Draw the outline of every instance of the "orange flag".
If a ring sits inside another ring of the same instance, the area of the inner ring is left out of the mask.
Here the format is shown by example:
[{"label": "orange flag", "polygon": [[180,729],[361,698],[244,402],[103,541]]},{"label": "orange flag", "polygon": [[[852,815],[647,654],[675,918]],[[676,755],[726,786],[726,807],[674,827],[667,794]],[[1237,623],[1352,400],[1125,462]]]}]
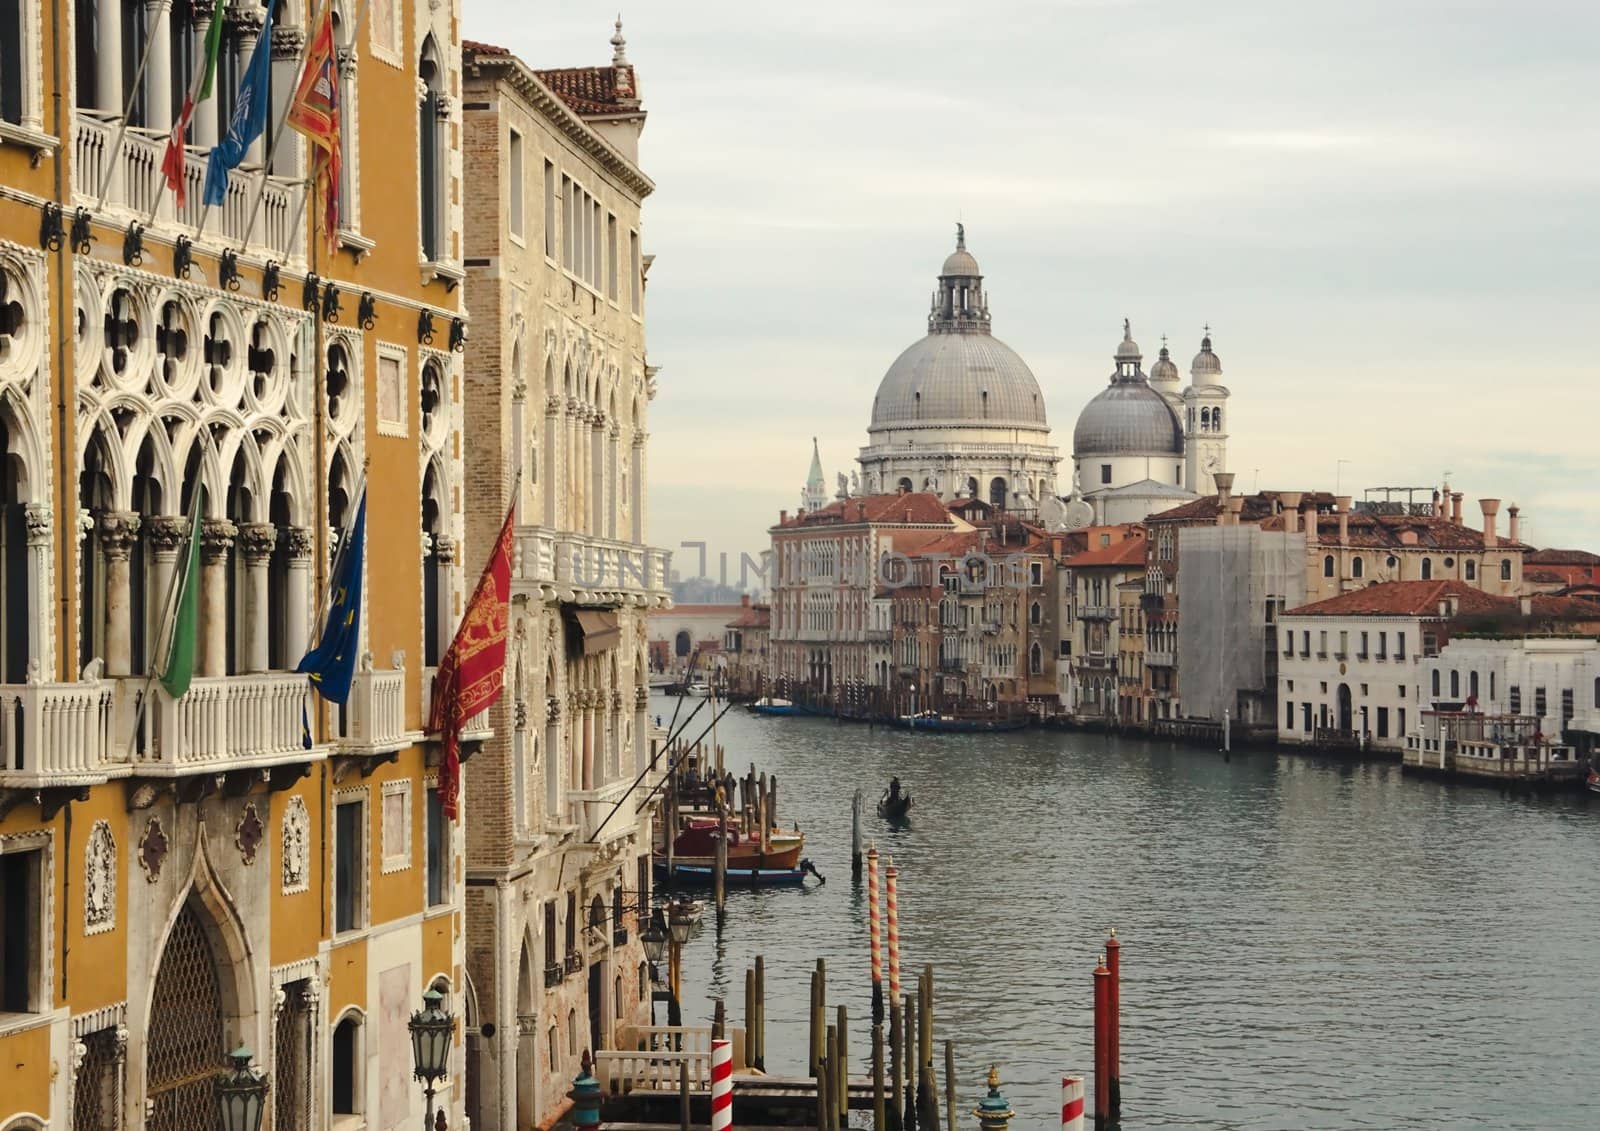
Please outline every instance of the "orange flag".
[{"label": "orange flag", "polygon": [[305,63],[286,118],[288,124],[307,138],[314,149],[315,180],[324,195],[325,209],[323,226],[330,248],[336,247],[339,218],[340,130],[339,78],[330,5],[319,25],[307,52]]},{"label": "orange flag", "polygon": [[515,506],[508,513],[484,570],[468,604],[452,644],[440,662],[435,678],[428,730],[438,732],[445,752],[438,786],[445,816],[454,821],[458,816],[460,731],[466,720],[491,706],[500,697],[504,684]]}]

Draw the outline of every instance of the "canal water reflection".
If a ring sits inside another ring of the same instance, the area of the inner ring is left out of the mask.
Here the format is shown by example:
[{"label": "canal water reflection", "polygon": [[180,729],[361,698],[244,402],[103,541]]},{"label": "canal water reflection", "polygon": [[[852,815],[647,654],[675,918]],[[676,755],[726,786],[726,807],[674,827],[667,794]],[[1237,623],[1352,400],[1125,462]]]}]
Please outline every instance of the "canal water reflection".
[{"label": "canal water reflection", "polygon": [[[868,835],[901,867],[902,962],[908,972],[935,965],[937,1037],[955,1040],[962,1112],[975,1105],[989,1061],[997,1061],[1020,1127],[1045,1128],[1059,1119],[1059,1076],[1092,1069],[1091,972],[1109,924],[1123,941],[1123,1084],[1125,1128],[1600,1127],[1600,998],[1595,978],[1600,887],[1600,797],[1529,798],[1404,778],[1395,766],[1352,766],[1308,757],[1216,752],[1096,735],[1040,731],[995,735],[922,735],[807,718],[757,718],[736,707],[717,727],[732,771],[755,765],[780,779],[783,824],[799,820],[824,887],[733,894],[720,946],[711,913],[685,952],[686,1024],[708,1023],[715,996],[743,1023],[743,970],[766,955],[769,1071],[803,1074],[809,973],[818,955],[828,959],[830,1001],[850,1007],[852,1071],[867,1071],[870,992],[865,889],[850,882],[850,795],[863,790]],[[877,792],[897,773],[916,799],[911,826],[896,831],[869,814]],[[673,700],[656,698],[651,708],[670,718]]]}]

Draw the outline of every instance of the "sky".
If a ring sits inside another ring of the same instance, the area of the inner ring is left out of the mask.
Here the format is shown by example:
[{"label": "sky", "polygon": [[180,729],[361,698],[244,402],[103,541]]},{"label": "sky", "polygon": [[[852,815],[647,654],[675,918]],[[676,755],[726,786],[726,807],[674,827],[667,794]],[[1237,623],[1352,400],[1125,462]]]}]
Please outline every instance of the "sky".
[{"label": "sky", "polygon": [[[650,542],[675,551],[674,568],[693,577],[705,542],[707,574],[765,548],[779,509],[795,509],[817,436],[827,477],[854,468],[878,382],[897,354],[924,334],[929,296],[959,219],[986,277],[995,334],[1020,353],[1039,380],[1065,469],[1077,413],[1106,384],[1125,316],[1151,365],[1165,333],[1184,374],[1208,323],[1231,390],[1229,460],[1238,488],[1362,491],[1377,485],[1435,486],[1448,474],[1474,523],[1482,496],[1522,506],[1524,541],[1600,551],[1600,344],[1592,336],[1600,293],[1600,115],[1596,115],[1600,6],[1584,0],[1342,0],[1337,5],[1246,0],[951,0],[778,3],[654,0],[621,12],[646,111],[640,162],[658,189],[645,203],[648,356],[662,371],[649,419]],[[608,63],[616,3],[465,0],[465,36],[508,46],[536,68]]]}]

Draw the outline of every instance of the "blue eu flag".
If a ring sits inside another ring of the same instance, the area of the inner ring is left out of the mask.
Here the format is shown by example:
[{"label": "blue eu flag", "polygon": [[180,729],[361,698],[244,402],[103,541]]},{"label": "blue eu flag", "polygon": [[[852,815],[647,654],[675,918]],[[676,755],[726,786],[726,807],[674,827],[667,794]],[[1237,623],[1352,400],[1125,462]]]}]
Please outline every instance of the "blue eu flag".
[{"label": "blue eu flag", "polygon": [[263,28],[254,48],[236,96],[226,136],[210,151],[203,193],[203,203],[208,206],[221,206],[226,198],[228,173],[239,165],[252,142],[263,133],[267,121],[270,66],[271,62],[272,5],[268,4]]},{"label": "blue eu flag", "polygon": [[295,670],[309,674],[311,684],[324,699],[341,705],[348,701],[359,651],[360,639],[359,626],[365,538],[366,493],[363,489],[354,524],[340,550],[333,574],[330,600],[321,638],[303,658]]}]

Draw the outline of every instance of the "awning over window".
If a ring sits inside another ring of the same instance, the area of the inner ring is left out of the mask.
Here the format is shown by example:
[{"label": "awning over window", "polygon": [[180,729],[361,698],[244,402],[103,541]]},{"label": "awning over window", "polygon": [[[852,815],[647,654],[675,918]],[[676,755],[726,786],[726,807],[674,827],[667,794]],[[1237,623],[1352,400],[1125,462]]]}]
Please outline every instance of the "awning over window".
[{"label": "awning over window", "polygon": [[592,655],[619,646],[621,636],[617,611],[608,609],[574,608],[572,613],[582,636],[582,655]]}]

